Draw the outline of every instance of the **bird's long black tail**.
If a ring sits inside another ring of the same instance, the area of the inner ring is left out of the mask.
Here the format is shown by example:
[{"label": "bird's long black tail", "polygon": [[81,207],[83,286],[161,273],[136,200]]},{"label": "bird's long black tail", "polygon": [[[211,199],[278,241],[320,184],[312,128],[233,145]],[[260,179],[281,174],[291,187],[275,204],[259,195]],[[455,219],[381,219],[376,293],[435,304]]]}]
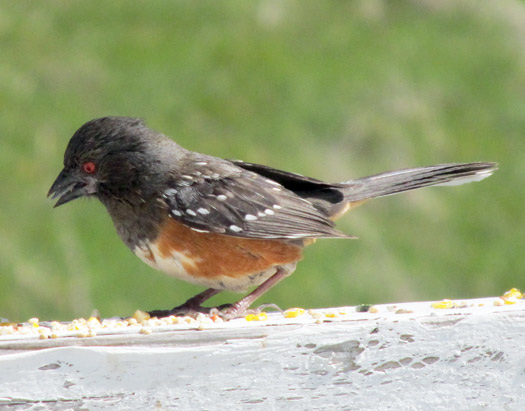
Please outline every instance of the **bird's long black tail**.
[{"label": "bird's long black tail", "polygon": [[384,173],[349,181],[342,183],[347,186],[342,190],[346,200],[350,202],[356,202],[365,200],[399,193],[429,186],[433,186],[458,185],[475,181],[479,181],[491,175],[497,168],[497,164],[489,162],[477,162],[473,163],[455,163],[438,165],[418,168],[406,169]]}]

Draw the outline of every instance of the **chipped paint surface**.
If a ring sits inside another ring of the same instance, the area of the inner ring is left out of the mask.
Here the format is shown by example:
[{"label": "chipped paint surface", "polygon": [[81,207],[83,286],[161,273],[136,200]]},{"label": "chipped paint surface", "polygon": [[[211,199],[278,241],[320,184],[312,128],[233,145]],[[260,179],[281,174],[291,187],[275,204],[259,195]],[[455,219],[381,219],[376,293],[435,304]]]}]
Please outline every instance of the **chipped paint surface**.
[{"label": "chipped paint surface", "polygon": [[24,337],[9,340],[0,335],[0,359],[3,371],[0,375],[0,405],[27,404],[42,401],[56,408],[97,409],[102,406],[123,409],[220,409],[226,400],[230,409],[297,409],[416,410],[525,409],[525,355],[519,342],[525,340],[525,302],[497,307],[488,299],[466,300],[453,309],[433,309],[430,302],[376,306],[376,313],[356,312],[356,307],[340,307],[321,310],[307,310],[291,319],[274,312],[256,322],[243,319],[224,322],[179,321],[170,325],[156,326],[152,319],[146,328],[135,322],[128,328],[105,329],[105,335],[82,338],[66,337],[42,340]]}]

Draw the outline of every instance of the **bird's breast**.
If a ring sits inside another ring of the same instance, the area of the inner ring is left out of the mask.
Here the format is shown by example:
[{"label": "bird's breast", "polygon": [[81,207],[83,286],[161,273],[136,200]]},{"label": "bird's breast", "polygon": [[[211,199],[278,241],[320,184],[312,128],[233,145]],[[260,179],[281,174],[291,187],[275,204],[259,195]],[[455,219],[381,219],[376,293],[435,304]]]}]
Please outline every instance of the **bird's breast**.
[{"label": "bird's breast", "polygon": [[135,246],[133,250],[135,254],[150,266],[182,280],[216,289],[224,289],[241,292],[252,286],[258,285],[274,274],[278,266],[293,265],[302,258],[302,247],[279,240],[267,240],[236,237],[213,233],[198,232],[169,217],[161,227],[158,235],[153,241],[145,241]]}]

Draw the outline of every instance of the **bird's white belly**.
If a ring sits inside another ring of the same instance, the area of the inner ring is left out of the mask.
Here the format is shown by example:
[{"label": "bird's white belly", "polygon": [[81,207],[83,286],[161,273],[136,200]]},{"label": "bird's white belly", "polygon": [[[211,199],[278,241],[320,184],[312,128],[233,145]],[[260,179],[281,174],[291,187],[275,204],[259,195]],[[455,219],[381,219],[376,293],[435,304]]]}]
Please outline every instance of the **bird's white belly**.
[{"label": "bird's white belly", "polygon": [[188,253],[172,250],[170,256],[162,256],[158,248],[155,244],[151,243],[147,245],[137,246],[132,252],[148,265],[173,277],[191,283],[211,288],[236,292],[243,292],[251,287],[259,285],[274,274],[277,270],[277,265],[261,272],[234,276],[223,275],[209,276],[201,276],[189,273],[186,267],[190,266],[195,267],[199,260],[191,257]]}]

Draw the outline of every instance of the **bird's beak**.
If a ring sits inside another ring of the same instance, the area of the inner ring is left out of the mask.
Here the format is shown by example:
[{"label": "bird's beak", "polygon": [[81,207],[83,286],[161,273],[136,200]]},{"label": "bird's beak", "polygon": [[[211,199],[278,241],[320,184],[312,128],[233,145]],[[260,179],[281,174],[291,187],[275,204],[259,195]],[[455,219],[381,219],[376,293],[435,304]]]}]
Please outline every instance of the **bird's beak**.
[{"label": "bird's beak", "polygon": [[58,176],[48,192],[48,197],[51,197],[52,199],[59,198],[54,207],[57,207],[61,205],[83,196],[91,196],[96,194],[96,181],[94,177],[90,176],[85,176],[70,170],[63,169]]}]

